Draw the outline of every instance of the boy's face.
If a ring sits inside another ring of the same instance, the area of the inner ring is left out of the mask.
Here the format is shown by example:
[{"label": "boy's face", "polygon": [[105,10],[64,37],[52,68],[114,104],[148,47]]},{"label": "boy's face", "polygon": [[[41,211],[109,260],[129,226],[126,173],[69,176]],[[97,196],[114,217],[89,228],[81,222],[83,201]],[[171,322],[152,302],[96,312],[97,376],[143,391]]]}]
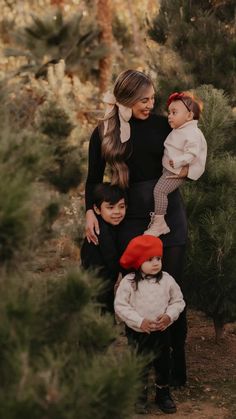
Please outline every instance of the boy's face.
[{"label": "boy's face", "polygon": [[176,100],[178,101],[174,101],[169,105],[168,112],[168,120],[169,124],[173,130],[174,129],[178,128],[181,126],[185,123],[192,120],[193,118],[193,112],[189,111],[181,100]]},{"label": "boy's face", "polygon": [[110,224],[115,226],[117,225],[124,219],[126,211],[126,206],[124,198],[121,198],[117,203],[113,204],[106,202],[107,201],[102,202],[100,209],[95,206],[94,207],[94,211],[102,217],[104,221],[105,221]]},{"label": "boy's face", "polygon": [[162,261],[161,257],[160,257],[154,256],[156,257],[153,257],[144,262],[141,266],[141,271],[146,275],[155,275],[161,271],[162,265]]}]

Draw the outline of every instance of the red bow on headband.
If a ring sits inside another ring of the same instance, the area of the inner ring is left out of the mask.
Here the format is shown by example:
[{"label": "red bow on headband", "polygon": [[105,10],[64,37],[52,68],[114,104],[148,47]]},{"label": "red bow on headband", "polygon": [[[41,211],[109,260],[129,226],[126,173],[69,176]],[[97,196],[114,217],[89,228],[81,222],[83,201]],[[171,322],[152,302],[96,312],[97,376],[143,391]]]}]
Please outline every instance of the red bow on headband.
[{"label": "red bow on headband", "polygon": [[185,95],[185,94],[181,92],[182,93],[174,92],[176,93],[172,93],[169,97],[167,101],[167,108],[168,108],[171,102],[174,101],[178,100],[182,100],[182,99]]}]

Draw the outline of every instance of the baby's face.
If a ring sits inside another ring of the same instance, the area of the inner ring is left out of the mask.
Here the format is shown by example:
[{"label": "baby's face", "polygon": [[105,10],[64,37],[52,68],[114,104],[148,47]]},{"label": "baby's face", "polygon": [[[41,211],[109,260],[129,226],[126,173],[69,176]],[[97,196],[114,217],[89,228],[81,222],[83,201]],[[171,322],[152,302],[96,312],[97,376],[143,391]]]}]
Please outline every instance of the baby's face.
[{"label": "baby's face", "polygon": [[124,219],[126,211],[126,206],[124,198],[121,198],[117,203],[113,204],[109,202],[103,201],[99,210],[96,206],[94,209],[97,214],[101,215],[104,221],[105,221],[110,224],[115,226],[117,225]]},{"label": "baby's face", "polygon": [[161,257],[155,256],[156,257],[152,257],[144,262],[141,266],[141,271],[146,275],[155,275],[161,271],[162,265],[162,261]]},{"label": "baby's face", "polygon": [[185,123],[192,120],[193,118],[193,113],[189,111],[181,100],[176,100],[178,101],[174,101],[169,105],[168,112],[168,121],[170,126],[174,129],[178,128],[184,124]]}]

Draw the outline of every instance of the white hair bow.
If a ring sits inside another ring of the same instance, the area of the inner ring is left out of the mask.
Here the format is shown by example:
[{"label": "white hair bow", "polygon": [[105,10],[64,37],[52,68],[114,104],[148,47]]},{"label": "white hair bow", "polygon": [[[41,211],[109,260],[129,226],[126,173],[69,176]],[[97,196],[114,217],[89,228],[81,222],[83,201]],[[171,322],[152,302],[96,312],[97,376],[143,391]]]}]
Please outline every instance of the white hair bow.
[{"label": "white hair bow", "polygon": [[104,95],[103,102],[106,103],[106,106],[104,118],[104,135],[106,134],[108,127],[108,116],[113,109],[116,104],[118,108],[118,112],[120,123],[120,137],[121,143],[127,142],[129,140],[131,131],[130,129],[130,125],[128,121],[129,121],[132,115],[132,109],[121,104],[117,102],[115,97],[112,93],[108,92]]}]

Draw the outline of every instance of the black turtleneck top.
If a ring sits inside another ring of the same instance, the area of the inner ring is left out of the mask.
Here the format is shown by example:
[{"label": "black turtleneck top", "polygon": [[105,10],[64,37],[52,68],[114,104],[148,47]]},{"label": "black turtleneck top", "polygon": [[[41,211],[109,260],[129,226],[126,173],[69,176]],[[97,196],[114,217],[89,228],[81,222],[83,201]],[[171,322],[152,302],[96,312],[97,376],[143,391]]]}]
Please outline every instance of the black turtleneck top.
[{"label": "black turtleneck top", "polygon": [[[129,169],[130,184],[128,192],[128,207],[126,219],[135,218],[137,219],[146,218],[146,228],[150,218],[149,212],[154,210],[153,189],[157,181],[162,174],[162,159],[164,148],[164,141],[171,130],[166,117],[151,114],[146,120],[137,119],[132,117],[130,121],[131,131],[131,135],[128,141],[127,156],[126,163]],[[88,172],[85,191],[86,210],[93,208],[93,192],[95,185],[102,182],[105,170],[106,164],[101,152],[101,140],[98,128],[96,128],[93,133],[90,140],[89,147]],[[187,230],[185,213],[180,193],[177,190],[168,195],[168,208],[166,221],[172,231],[163,239],[166,245],[184,244],[186,240],[186,234]]]},{"label": "black turtleneck top", "polygon": [[[131,135],[128,146],[128,153],[130,156],[126,161],[129,169],[130,183],[140,182],[159,178],[162,173],[162,159],[164,147],[164,141],[171,130],[165,117],[159,116],[152,114],[145,120],[136,119],[132,117],[130,121],[131,131]],[[91,209],[93,203],[92,198],[93,190],[95,185],[103,181],[103,177],[106,164],[101,154],[101,140],[99,134],[97,127],[90,138],[89,151],[88,174],[86,184],[86,209]]]}]

